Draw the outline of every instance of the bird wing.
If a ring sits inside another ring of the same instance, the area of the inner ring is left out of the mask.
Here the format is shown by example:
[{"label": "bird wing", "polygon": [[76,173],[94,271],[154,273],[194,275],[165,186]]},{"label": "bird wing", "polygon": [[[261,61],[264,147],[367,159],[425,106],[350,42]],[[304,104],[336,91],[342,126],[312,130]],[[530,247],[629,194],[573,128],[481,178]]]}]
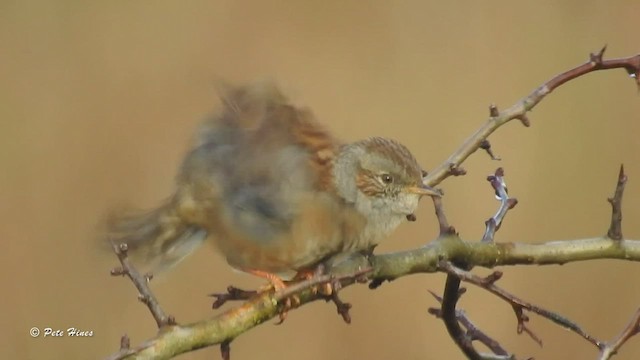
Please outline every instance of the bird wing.
[{"label": "bird wing", "polygon": [[272,83],[264,83],[225,89],[222,98],[223,107],[220,114],[205,122],[196,141],[196,146],[187,159],[182,173],[200,178],[203,173],[209,178],[215,178],[217,196],[228,219],[250,239],[263,243],[276,238],[290,229],[292,222],[301,210],[300,199],[308,198],[312,192],[331,188],[331,162],[339,145],[337,141],[318,123],[309,110],[293,106]]}]

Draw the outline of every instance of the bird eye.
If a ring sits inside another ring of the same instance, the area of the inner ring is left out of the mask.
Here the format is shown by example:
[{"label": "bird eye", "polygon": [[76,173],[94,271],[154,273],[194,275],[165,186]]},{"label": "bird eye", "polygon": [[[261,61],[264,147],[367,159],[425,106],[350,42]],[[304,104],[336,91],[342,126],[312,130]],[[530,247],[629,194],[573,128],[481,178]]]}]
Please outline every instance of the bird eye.
[{"label": "bird eye", "polygon": [[381,180],[386,184],[390,184],[392,183],[394,179],[393,178],[390,174],[382,174],[381,176]]}]

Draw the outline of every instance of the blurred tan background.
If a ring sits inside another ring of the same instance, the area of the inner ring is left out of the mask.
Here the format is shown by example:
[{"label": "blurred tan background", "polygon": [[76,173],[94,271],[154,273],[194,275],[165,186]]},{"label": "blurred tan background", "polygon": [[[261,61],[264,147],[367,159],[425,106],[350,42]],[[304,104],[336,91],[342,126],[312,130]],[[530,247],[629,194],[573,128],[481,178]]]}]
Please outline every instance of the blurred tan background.
[{"label": "blurred tan background", "polygon": [[[376,134],[396,138],[409,146],[428,170],[440,162],[485,120],[490,102],[506,107],[555,74],[579,64],[606,42],[609,58],[640,53],[637,34],[640,3],[631,1],[539,1],[528,4],[505,1],[478,2],[296,1],[104,1],[6,1],[0,1],[0,235],[2,242],[0,357],[18,359],[100,359],[117,350],[120,336],[128,332],[134,345],[155,334],[155,325],[128,280],[108,276],[117,259],[95,250],[95,226],[107,210],[118,203],[150,208],[171,192],[174,173],[198,122],[214,109],[216,78],[244,81],[267,77],[275,78],[298,103],[309,105],[342,139],[353,140]],[[532,242],[589,237],[605,233],[609,223],[609,206],[604,199],[612,193],[619,164],[624,162],[630,178],[624,203],[624,235],[640,239],[640,102],[635,84],[621,70],[593,74],[560,88],[532,113],[530,130],[512,122],[491,138],[499,163],[478,152],[465,165],[469,175],[444,182],[447,216],[466,239],[478,239],[497,204],[484,177],[498,166],[505,166],[510,193],[521,201],[498,234],[498,240]],[[362,286],[347,289],[342,298],[353,303],[353,324],[346,327],[331,304],[315,303],[291,314],[283,326],[265,324],[232,342],[232,359],[462,359],[441,323],[425,312],[435,303],[426,290],[442,291],[443,275],[405,277],[374,292]],[[571,317],[599,338],[610,339],[621,330],[640,303],[640,264],[614,261],[595,261],[562,266],[506,268],[501,285],[522,297]],[[206,294],[232,285],[256,287],[261,281],[232,271],[208,246],[152,286],[164,307],[182,323],[216,315]],[[575,335],[533,315],[531,325],[544,340],[544,348],[515,333],[516,323],[509,307],[481,291],[472,288],[461,303],[479,325],[520,356],[541,359],[594,359],[596,350]],[[430,203],[422,203],[417,222],[406,224],[378,250],[391,251],[417,247],[437,234]],[[32,326],[94,331],[91,338],[31,338],[27,332]],[[618,359],[640,358],[640,337],[624,347]],[[218,348],[209,348],[180,357],[186,359],[216,359]]]}]

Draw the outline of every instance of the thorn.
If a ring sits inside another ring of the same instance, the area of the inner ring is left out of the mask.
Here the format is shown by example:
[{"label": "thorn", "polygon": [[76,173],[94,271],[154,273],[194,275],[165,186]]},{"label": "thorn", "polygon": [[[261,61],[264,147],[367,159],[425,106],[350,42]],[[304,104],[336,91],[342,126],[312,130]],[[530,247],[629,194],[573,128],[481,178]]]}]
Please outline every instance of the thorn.
[{"label": "thorn", "polygon": [[433,291],[432,290],[428,290],[428,291],[440,304],[442,301],[442,297],[438,295]]},{"label": "thorn", "polygon": [[492,117],[496,117],[499,116],[499,111],[497,107],[497,105],[493,104],[492,103],[489,107],[490,116]]},{"label": "thorn", "polygon": [[453,176],[459,176],[466,175],[466,170],[463,168],[455,164],[451,163],[450,165],[449,163],[449,173]]},{"label": "thorn", "polygon": [[127,274],[126,270],[121,267],[116,267],[110,270],[110,275],[113,276],[124,276]]},{"label": "thorn", "polygon": [[591,64],[595,66],[599,66],[601,65],[603,60],[603,56],[606,50],[607,46],[606,43],[600,50],[598,53],[594,54],[595,53],[590,53],[590,60]]},{"label": "thorn", "polygon": [[122,243],[118,246],[119,249],[122,253],[126,253],[128,250],[128,245],[126,243]]},{"label": "thorn", "polygon": [[145,296],[141,294],[138,295],[138,300],[146,305],[150,304],[149,303],[149,299]]},{"label": "thorn", "polygon": [[220,344],[220,348],[221,356],[223,360],[230,360],[230,344],[231,340],[225,340]]},{"label": "thorn", "polygon": [[482,280],[482,283],[485,285],[491,285],[495,283],[497,281],[502,278],[503,274],[501,271],[495,271],[493,272]]},{"label": "thorn", "polygon": [[531,125],[530,121],[526,114],[521,115],[516,118],[521,122],[523,126],[528,127],[532,126]]},{"label": "thorn", "polygon": [[411,222],[415,222],[417,220],[417,216],[416,218],[415,214],[408,214],[407,216],[406,214],[406,219]]},{"label": "thorn", "polygon": [[480,148],[486,151],[491,158],[492,160],[499,161],[501,160],[501,158],[494,155],[493,151],[492,151],[490,142],[486,139],[480,143]]},{"label": "thorn", "polygon": [[127,334],[125,334],[121,337],[120,342],[120,350],[126,350],[130,349],[130,339]]}]

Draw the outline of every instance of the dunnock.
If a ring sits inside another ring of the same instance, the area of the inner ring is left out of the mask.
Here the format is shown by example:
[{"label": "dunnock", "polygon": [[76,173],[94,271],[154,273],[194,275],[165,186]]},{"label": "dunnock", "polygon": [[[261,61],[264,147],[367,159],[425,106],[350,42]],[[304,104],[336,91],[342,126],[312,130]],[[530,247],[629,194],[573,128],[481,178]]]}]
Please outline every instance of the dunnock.
[{"label": "dunnock", "polygon": [[273,84],[266,83],[226,89],[222,97],[222,108],[219,114],[206,121],[198,131],[195,143],[185,158],[177,177],[175,193],[163,204],[148,213],[112,217],[108,237],[116,243],[127,243],[132,252],[139,255],[156,270],[173,265],[190,253],[208,237],[216,245],[232,267],[269,279],[277,289],[284,286],[282,280],[292,274],[313,270],[316,265],[335,254],[371,249],[406,219],[411,219],[422,195],[440,196],[436,190],[423,185],[421,167],[406,147],[394,140],[376,137],[348,144],[340,143],[318,123],[309,110],[292,105]]}]

